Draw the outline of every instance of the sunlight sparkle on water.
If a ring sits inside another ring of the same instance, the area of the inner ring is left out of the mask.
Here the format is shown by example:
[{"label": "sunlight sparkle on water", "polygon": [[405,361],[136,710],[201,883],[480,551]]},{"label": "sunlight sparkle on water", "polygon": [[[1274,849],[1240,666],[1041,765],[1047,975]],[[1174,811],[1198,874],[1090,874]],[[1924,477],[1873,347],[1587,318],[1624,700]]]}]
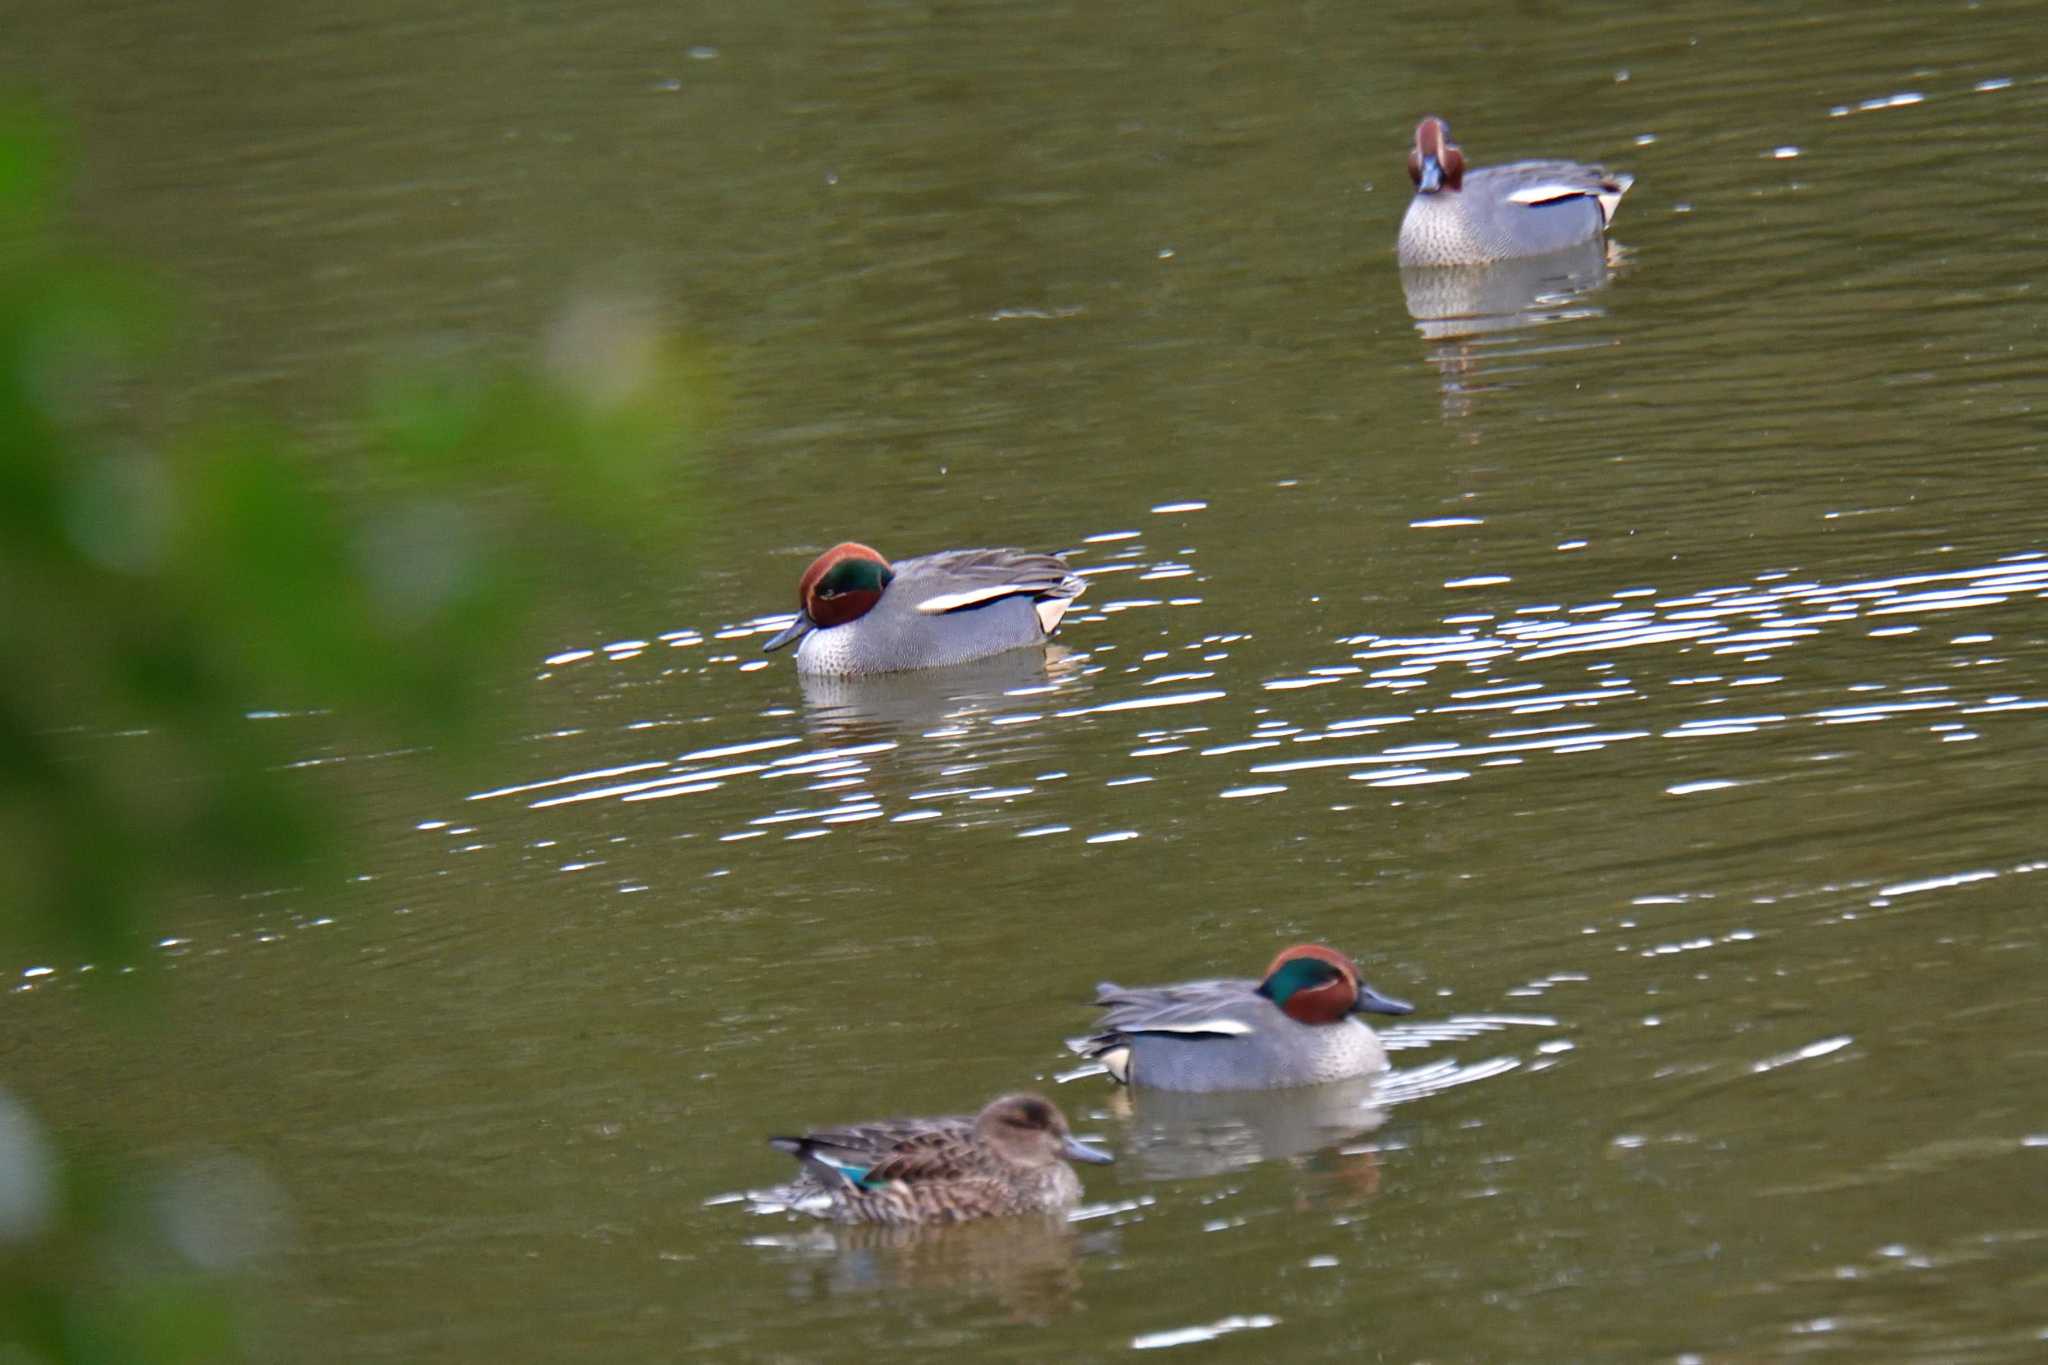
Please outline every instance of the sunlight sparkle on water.
[{"label": "sunlight sparkle on water", "polygon": [[1233,1332],[1270,1328],[1279,1325],[1279,1318],[1266,1315],[1228,1317],[1209,1324],[1144,1334],[1132,1339],[1130,1345],[1132,1350],[1149,1350],[1209,1342]]}]

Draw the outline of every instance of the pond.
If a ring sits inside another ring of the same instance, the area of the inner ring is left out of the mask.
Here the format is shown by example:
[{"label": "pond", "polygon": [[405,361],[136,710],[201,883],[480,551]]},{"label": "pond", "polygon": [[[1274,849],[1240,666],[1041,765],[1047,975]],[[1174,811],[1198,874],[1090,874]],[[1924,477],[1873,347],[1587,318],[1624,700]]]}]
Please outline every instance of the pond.
[{"label": "pond", "polygon": [[[167,1026],[143,1047],[78,1017],[76,972],[10,969],[8,1079],[60,1130],[111,1133],[165,1160],[230,1153],[273,1183],[291,1229],[260,1273],[257,1354],[292,1360],[1111,1358],[1140,1350],[1253,1359],[2033,1359],[2048,1340],[2048,1070],[2034,994],[2048,965],[2048,524],[2040,203],[2048,97],[2036,6],[1517,6],[1480,24],[1434,6],[807,3],[189,12],[115,1],[31,7],[1,65],[76,123],[82,223],[176,278],[210,329],[164,413],[253,404],[317,433],[393,347],[447,345],[522,357],[578,297],[626,290],[717,359],[723,415],[672,507],[672,572],[605,585],[591,619],[551,627],[501,687],[523,710],[466,789],[429,799],[430,755],[344,754],[305,781],[369,797],[366,862],[348,894],[181,908],[166,927]],[[1073,1072],[1095,984],[1249,974],[1296,940],[1335,943],[1417,1013],[1389,1028],[1395,1084],[1332,1120],[1303,1097],[1187,1111]],[[1120,1162],[1083,1171],[1088,1203],[1066,1227],[996,1223],[909,1239],[841,1234],[734,1200],[788,1174],[767,1134],[888,1114],[959,1113],[1014,1088],[1042,1089]],[[860,684],[808,682],[758,647],[785,621],[809,558],[845,538],[900,556],[979,543],[1064,551],[1089,586],[1047,653]],[[1567,154],[1633,173],[1607,252],[1489,294],[1404,282],[1391,257],[1415,118],[1448,116],[1474,163]]]}]

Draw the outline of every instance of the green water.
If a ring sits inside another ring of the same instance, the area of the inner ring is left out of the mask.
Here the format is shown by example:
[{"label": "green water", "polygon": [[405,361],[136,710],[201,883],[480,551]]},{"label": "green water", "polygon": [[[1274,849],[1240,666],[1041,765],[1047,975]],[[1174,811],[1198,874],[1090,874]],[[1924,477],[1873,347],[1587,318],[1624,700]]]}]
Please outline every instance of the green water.
[{"label": "green water", "polygon": [[[622,4],[566,12],[443,5],[349,10],[32,5],[5,64],[77,123],[83,224],[171,273],[210,328],[149,420],[251,402],[319,433],[373,362],[413,344],[523,357],[578,297],[628,291],[717,359],[726,405],[696,485],[676,492],[673,573],[601,592],[607,610],[538,638],[503,690],[526,709],[467,790],[439,794],[420,755],[345,755],[305,779],[372,796],[362,878],[342,900],[294,892],[174,914],[168,1020],[143,1046],[80,1013],[69,963],[6,998],[5,1078],[55,1126],[165,1158],[233,1152],[276,1182],[291,1229],[259,1273],[258,1347],[278,1360],[1103,1359],[1231,1327],[1176,1353],[1247,1360],[2032,1359],[2048,1333],[2048,1061],[2037,1017],[2048,847],[2048,534],[2040,186],[2048,171],[2039,5],[1524,6],[1478,21],[1429,7],[1032,4]],[[1419,1013],[1398,1067],[1437,1067],[1368,1134],[1292,1156],[1251,1120],[1185,1123],[1064,1073],[1094,982],[1248,973],[1302,938],[1338,943]],[[1001,1225],[904,1243],[833,1237],[720,1199],[784,1175],[763,1134],[887,1113],[955,1112],[1028,1083],[1125,1158],[1084,1174],[1094,1215],[1063,1231]],[[897,555],[982,542],[1066,550],[1092,580],[1055,654],[869,688],[809,687],[759,649],[811,554],[849,536]],[[1546,152],[1602,160],[1636,174],[1599,278],[1534,302],[1520,326],[1418,329],[1391,258],[1413,118],[1448,115],[1475,164]]]}]

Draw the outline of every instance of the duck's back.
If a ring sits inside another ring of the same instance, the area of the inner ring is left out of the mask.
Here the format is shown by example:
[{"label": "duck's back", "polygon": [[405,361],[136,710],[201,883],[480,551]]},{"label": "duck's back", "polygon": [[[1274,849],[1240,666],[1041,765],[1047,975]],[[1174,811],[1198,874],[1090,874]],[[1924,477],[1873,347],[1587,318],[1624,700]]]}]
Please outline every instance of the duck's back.
[{"label": "duck's back", "polygon": [[1557,252],[1600,236],[1612,215],[1612,207],[1629,185],[1628,177],[1612,177],[1600,167],[1559,160],[1534,160],[1466,171],[1460,189],[1415,195],[1405,215],[1396,249],[1402,266],[1466,265]]},{"label": "duck's back", "polygon": [[786,1151],[821,1146],[867,1170],[858,1183],[808,1164],[784,1193],[784,1204],[806,1207],[835,1222],[897,1225],[947,1223],[988,1216],[1061,1211],[1078,1203],[1083,1190],[1077,1174],[1062,1161],[1029,1168],[1001,1160],[975,1137],[974,1119],[962,1116],[937,1119],[888,1120],[858,1125],[783,1144]]}]

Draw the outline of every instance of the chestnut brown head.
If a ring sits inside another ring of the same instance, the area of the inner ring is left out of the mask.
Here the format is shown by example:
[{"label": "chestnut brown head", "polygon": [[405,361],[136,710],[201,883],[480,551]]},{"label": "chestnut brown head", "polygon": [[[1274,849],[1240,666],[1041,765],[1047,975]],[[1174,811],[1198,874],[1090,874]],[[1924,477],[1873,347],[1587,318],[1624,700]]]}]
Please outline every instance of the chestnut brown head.
[{"label": "chestnut brown head", "polygon": [[1408,157],[1408,172],[1420,193],[1435,193],[1443,189],[1460,190],[1465,169],[1465,160],[1461,149],[1451,142],[1447,122],[1432,114],[1423,118],[1417,126],[1414,146]]},{"label": "chestnut brown head", "polygon": [[806,570],[799,582],[799,611],[795,621],[764,645],[764,652],[776,650],[801,638],[813,628],[828,628],[852,621],[872,610],[895,575],[887,560],[873,548],[856,542],[842,542],[817,557]]},{"label": "chestnut brown head", "polygon": [[1284,949],[1272,962],[1257,990],[1290,1017],[1303,1024],[1319,1025],[1334,1024],[1355,1013],[1406,1014],[1413,1006],[1380,994],[1365,983],[1355,963],[1346,955],[1321,944],[1301,944]]}]

